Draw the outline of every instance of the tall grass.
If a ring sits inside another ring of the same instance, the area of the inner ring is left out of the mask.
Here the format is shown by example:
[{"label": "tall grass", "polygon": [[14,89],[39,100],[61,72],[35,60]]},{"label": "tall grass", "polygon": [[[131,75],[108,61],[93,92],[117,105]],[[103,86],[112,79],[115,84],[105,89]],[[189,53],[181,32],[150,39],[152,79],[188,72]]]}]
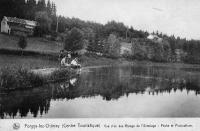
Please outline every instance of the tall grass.
[{"label": "tall grass", "polygon": [[[23,56],[27,56],[38,57],[42,58],[40,57],[47,58],[53,60],[57,60],[58,58],[59,53],[58,55],[58,53],[48,52],[41,52],[28,50],[24,50],[23,52]],[[13,55],[20,56],[22,55],[21,50],[13,49],[2,49],[2,47],[0,50],[0,54]]]},{"label": "tall grass", "polygon": [[10,90],[15,89],[24,89],[38,86],[42,86],[45,82],[45,80],[42,76],[35,74],[31,72],[26,69],[19,67],[16,68],[12,67],[5,67],[0,70],[0,89]]},{"label": "tall grass", "polygon": [[69,78],[75,74],[75,72],[70,69],[66,68],[61,68],[61,69],[55,71],[49,76],[47,76],[46,80],[47,78],[48,82],[62,81],[62,80],[71,79]]},{"label": "tall grass", "polygon": [[73,74],[72,71],[71,71],[67,69],[63,69],[55,71],[51,74],[48,76],[43,76],[39,74],[36,74],[26,69],[19,67],[15,68],[11,67],[5,67],[0,70],[0,90],[8,90],[23,89],[27,89],[35,87],[43,86],[45,84],[49,82],[55,82],[60,80],[69,79],[71,74]]}]

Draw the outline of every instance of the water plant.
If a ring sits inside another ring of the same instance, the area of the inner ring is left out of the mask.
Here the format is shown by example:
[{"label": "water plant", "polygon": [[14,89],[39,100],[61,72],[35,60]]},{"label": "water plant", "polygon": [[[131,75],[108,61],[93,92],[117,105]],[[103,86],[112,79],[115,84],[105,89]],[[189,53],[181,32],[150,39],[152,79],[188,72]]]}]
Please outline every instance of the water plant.
[{"label": "water plant", "polygon": [[74,75],[76,73],[72,70],[67,68],[61,68],[61,69],[54,71],[51,75],[47,76],[46,80],[47,78],[49,82],[50,80],[51,82],[56,81],[60,81],[68,79],[70,79],[70,76]]}]

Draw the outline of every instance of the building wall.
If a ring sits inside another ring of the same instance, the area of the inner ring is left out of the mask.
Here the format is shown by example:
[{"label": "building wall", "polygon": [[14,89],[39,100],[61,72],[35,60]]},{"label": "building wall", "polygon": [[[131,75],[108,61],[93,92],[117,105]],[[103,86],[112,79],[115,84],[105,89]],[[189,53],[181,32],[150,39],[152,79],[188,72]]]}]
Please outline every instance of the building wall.
[{"label": "building wall", "polygon": [[124,54],[128,55],[127,54],[131,55],[132,53],[132,43],[123,42],[119,44],[121,45],[120,48],[120,55],[126,55]]},{"label": "building wall", "polygon": [[1,22],[1,32],[4,33],[10,34],[11,30],[8,24],[7,23],[7,22],[4,18]]},{"label": "building wall", "polygon": [[127,54],[129,54],[129,56],[132,52],[130,48],[127,48],[122,46],[120,50],[120,55]]}]

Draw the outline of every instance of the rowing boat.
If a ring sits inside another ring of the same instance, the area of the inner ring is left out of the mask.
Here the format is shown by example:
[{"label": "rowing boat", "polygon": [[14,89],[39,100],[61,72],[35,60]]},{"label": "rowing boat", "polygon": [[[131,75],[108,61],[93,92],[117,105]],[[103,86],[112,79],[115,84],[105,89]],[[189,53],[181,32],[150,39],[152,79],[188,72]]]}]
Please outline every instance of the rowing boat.
[{"label": "rowing boat", "polygon": [[31,70],[31,72],[35,73],[33,74],[47,75],[51,75],[53,72],[58,71],[63,69],[67,69],[76,70],[77,73],[79,74],[81,70],[81,67],[79,66],[72,66],[70,67],[64,67],[54,68],[50,68],[36,69]]}]

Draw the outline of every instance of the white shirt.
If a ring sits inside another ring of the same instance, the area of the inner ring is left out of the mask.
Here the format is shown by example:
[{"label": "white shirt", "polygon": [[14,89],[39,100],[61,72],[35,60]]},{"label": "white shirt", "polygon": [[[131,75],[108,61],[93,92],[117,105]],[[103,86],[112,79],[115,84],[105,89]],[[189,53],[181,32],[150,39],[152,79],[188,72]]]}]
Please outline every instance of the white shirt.
[{"label": "white shirt", "polygon": [[61,66],[68,66],[70,65],[66,62],[66,58],[64,57],[61,61]]},{"label": "white shirt", "polygon": [[76,60],[72,60],[71,63],[71,65],[78,65],[77,61]]}]

